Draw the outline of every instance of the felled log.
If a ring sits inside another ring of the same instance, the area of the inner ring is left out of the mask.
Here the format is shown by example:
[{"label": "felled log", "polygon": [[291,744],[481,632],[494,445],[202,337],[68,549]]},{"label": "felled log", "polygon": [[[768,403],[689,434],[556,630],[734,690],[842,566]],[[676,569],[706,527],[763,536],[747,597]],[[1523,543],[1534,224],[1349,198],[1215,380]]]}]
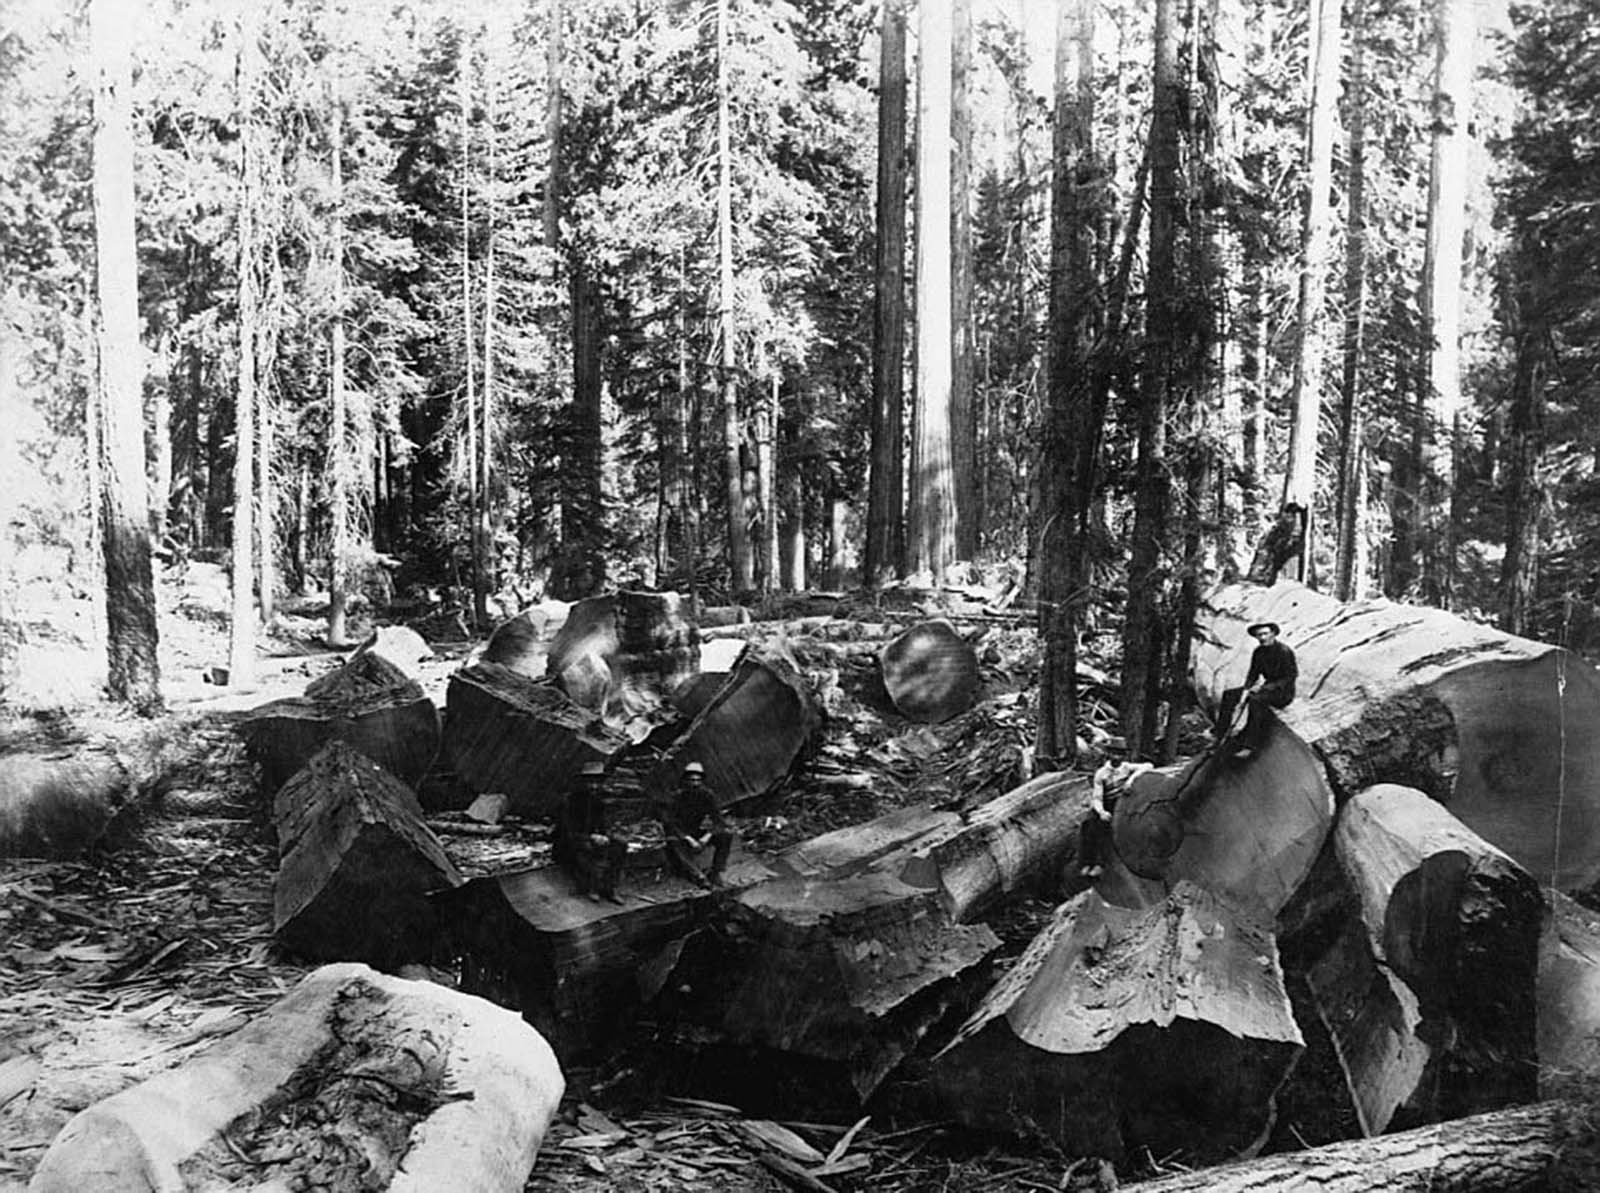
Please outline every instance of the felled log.
[{"label": "felled log", "polygon": [[275,792],[329,741],[338,740],[351,745],[407,784],[416,784],[432,763],[441,744],[438,713],[417,682],[375,651],[365,651],[308,685],[304,696],[273,701],[248,713],[235,724],[253,761],[260,767],[265,791]]},{"label": "felled log", "polygon": [[345,743],[333,740],[280,789],[273,804],[281,860],[275,886],[274,931],[287,948],[312,959],[364,961],[387,968],[426,956],[437,932],[429,893],[464,881],[425,822],[423,811],[414,794],[400,781]]},{"label": "felled log", "polygon": [[[1593,1187],[1594,1173],[1578,1171],[1574,1153],[1594,1146],[1593,1108],[1580,1103],[1551,1101],[1478,1115],[1385,1136],[1341,1142],[1292,1153],[1272,1155],[1229,1166],[1213,1167],[1124,1186],[1125,1193],[1284,1193],[1301,1190],[1320,1193],[1531,1193],[1548,1189]],[[1551,1180],[1569,1170],[1573,1176],[1561,1183]]]},{"label": "felled log", "polygon": [[449,680],[444,748],[458,777],[472,793],[499,792],[509,796],[511,809],[522,816],[552,815],[585,762],[609,757],[627,745],[627,739],[607,727],[595,711],[578,706],[552,683],[533,680],[498,663],[479,663],[454,673]]},{"label": "felled log", "polygon": [[530,678],[539,678],[546,674],[548,646],[553,634],[548,613],[537,605],[521,611],[494,628],[479,661],[499,664]]},{"label": "felled log", "polygon": [[381,657],[395,666],[409,678],[416,678],[418,666],[422,660],[433,657],[434,651],[417,631],[407,626],[391,625],[377,628],[357,649],[356,654],[373,654]]},{"label": "felled log", "polygon": [[1600,1079],[1600,915],[1555,892],[1551,897],[1552,907],[1540,942],[1537,1001],[1539,1078],[1540,1094],[1548,1096],[1576,1091],[1590,1094]]},{"label": "felled log", "polygon": [[1382,784],[1357,795],[1342,808],[1333,840],[1337,859],[1355,894],[1359,917],[1309,973],[1310,987],[1347,1079],[1362,1131],[1369,1135],[1528,1101],[1536,1096],[1536,986],[1539,938],[1546,908],[1538,884],[1506,855],[1482,840],[1421,791]]},{"label": "felled log", "polygon": [[[1253,643],[1246,626],[1266,620],[1281,624],[1281,639],[1298,654],[1299,676],[1297,698],[1277,716],[1317,756],[1338,798],[1384,781],[1415,787],[1445,804],[1467,827],[1508,854],[1542,883],[1568,891],[1590,888],[1600,881],[1600,735],[1575,729],[1600,722],[1600,672],[1566,651],[1463,621],[1443,611],[1374,601],[1343,604],[1287,581],[1270,588],[1231,585],[1213,594],[1195,651],[1193,680],[1203,699],[1215,703],[1224,687],[1242,682]],[[1242,769],[1255,771],[1266,753],[1260,751]]]},{"label": "felled log", "polygon": [[690,684],[685,699],[698,706],[691,721],[666,750],[649,783],[654,791],[672,791],[686,763],[698,760],[704,765],[707,785],[720,807],[769,792],[788,774],[816,731],[819,720],[808,686],[791,657],[777,647],[764,650],[747,649],[712,692],[705,683]]},{"label": "felled log", "polygon": [[675,592],[658,593],[626,590],[610,595],[577,601],[549,647],[548,672],[578,703],[602,711],[624,688],[665,699],[678,685],[699,671],[699,633],[687,600]]},{"label": "felled log", "polygon": [[972,646],[944,619],[920,622],[894,637],[880,652],[879,661],[885,689],[895,708],[912,720],[923,722],[942,722],[967,710],[973,704],[979,683],[978,661]]},{"label": "felled log", "polygon": [[513,1013],[432,983],[387,977],[359,964],[323,966],[243,1028],[178,1066],[79,1111],[56,1136],[28,1185],[32,1193],[129,1193],[204,1187],[387,1189],[390,1193],[430,1193],[440,1189],[522,1190],[564,1089],[564,1077],[547,1043]]},{"label": "felled log", "polygon": [[132,793],[132,778],[116,756],[103,750],[80,747],[67,751],[19,751],[7,753],[0,762],[0,857],[29,856],[65,858],[79,855],[102,837],[129,803]]},{"label": "felled log", "polygon": [[1271,930],[1198,887],[1179,881],[1164,901],[1144,910],[1114,906],[1088,890],[1064,906],[933,1062],[933,1084],[945,1109],[965,1125],[1051,1139],[1069,1153],[1120,1159],[1136,1147],[1164,1155],[1179,1150],[1192,1159],[1248,1155],[1264,1138],[1272,1123],[1275,1096],[1303,1048],[1302,1037],[1292,1015]]}]

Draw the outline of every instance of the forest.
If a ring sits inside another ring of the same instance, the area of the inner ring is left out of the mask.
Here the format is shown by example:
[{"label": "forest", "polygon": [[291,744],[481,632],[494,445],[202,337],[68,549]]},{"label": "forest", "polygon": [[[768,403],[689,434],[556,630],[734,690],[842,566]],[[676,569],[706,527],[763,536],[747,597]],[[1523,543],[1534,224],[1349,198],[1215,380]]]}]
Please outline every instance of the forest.
[{"label": "forest", "polygon": [[[0,1140],[0,1189],[85,1187],[47,1143],[91,1098],[49,1074],[88,1066],[27,1024],[40,1006],[89,1015],[77,989],[123,990],[111,1012],[184,1053],[258,1015],[216,1047],[246,1069],[288,983],[312,1000],[320,961],[373,965],[362,995],[387,1006],[399,971],[520,1012],[513,1028],[423,996],[397,1031],[529,1032],[503,1072],[540,1121],[476,1123],[517,1154],[482,1188],[655,1187],[613,1157],[654,1131],[756,1156],[755,1176],[682,1148],[664,1171],[719,1187],[937,1187],[929,1156],[975,1187],[1181,1187],[1189,1166],[1393,1140],[1306,1164],[1408,1164],[1407,1128],[1447,1123],[1457,1189],[1586,1187],[1549,1159],[1595,1146],[1569,1079],[1600,1080],[1600,785],[1600,676],[1600,411],[1592,335],[1600,318],[1600,35],[1583,0],[9,0],[0,7],[0,775],[0,936],[1,1096],[30,1114]],[[739,832],[726,891],[673,887],[654,829],[632,839],[618,908],[592,907],[548,859],[565,788],[598,759],[628,810],[652,807],[696,761]],[[1216,709],[1266,622],[1299,654],[1300,691],[1230,760]],[[1078,980],[1140,988],[1107,940],[1148,958],[1167,1008],[1110,1028]],[[760,1096],[708,1066],[650,1065],[665,1040],[782,1056]],[[190,1188],[244,1179],[226,1130],[183,1162]],[[1043,1150],[983,1154],[962,1134],[891,1145],[932,1115]],[[1503,1137],[1532,1167],[1497,1185],[1469,1157]],[[1234,941],[1223,960],[1158,946],[1166,931]],[[142,870],[188,892],[164,925]],[[347,1187],[343,1177],[261,1170],[284,1188]],[[277,904],[270,933],[216,891]],[[319,1092],[329,1122],[361,1115]]]}]

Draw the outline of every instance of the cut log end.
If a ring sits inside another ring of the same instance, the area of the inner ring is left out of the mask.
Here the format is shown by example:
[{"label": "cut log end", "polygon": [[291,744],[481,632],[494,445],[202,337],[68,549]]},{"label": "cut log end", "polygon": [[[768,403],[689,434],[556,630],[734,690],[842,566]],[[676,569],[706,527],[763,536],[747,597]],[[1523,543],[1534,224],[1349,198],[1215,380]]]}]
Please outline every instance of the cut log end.
[{"label": "cut log end", "polygon": [[896,708],[909,719],[924,722],[943,722],[971,708],[979,686],[979,666],[973,647],[945,620],[932,620],[915,625],[890,641],[879,654],[885,690]]}]

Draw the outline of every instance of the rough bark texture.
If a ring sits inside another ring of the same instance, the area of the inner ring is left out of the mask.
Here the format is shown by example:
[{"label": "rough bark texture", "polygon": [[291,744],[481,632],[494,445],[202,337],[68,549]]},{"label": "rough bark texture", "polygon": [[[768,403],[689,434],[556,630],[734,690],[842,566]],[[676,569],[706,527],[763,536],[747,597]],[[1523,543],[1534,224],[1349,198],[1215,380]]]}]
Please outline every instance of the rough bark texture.
[{"label": "rough bark texture", "polygon": [[550,644],[546,667],[549,675],[577,704],[602,712],[611,726],[629,734],[642,719],[646,731],[666,718],[656,715],[679,686],[699,672],[699,631],[689,611],[689,603],[675,592],[657,593],[625,590],[615,594],[576,602]]},{"label": "rough bark texture", "polygon": [[111,754],[79,749],[66,753],[9,752],[0,765],[0,857],[24,856],[75,857],[103,837],[121,811],[129,805],[132,782],[124,766]]},{"label": "rough bark texture", "polygon": [[934,1062],[934,1082],[952,1116],[969,1125],[1051,1138],[1071,1154],[1121,1158],[1136,1147],[1231,1157],[1257,1146],[1272,1122],[1273,1098],[1302,1049],[1302,1038],[1292,1017],[1271,932],[1190,883],[1179,883],[1159,905],[1141,910],[1115,907],[1089,891],[1067,903]]},{"label": "rough bark texture", "polygon": [[1600,738],[1579,728],[1600,719],[1600,677],[1592,666],[1563,650],[1460,620],[1443,611],[1377,601],[1343,604],[1287,581],[1272,588],[1229,586],[1211,595],[1205,631],[1197,645],[1193,678],[1203,700],[1214,706],[1224,687],[1242,682],[1254,642],[1245,630],[1252,622],[1275,620],[1299,660],[1298,698],[1277,715],[1285,726],[1316,753],[1337,796],[1343,798],[1382,781],[1417,787],[1440,801],[1470,829],[1512,857],[1542,883],[1566,890],[1586,889],[1600,880]]},{"label": "rough bark texture", "polygon": [[332,741],[278,791],[273,804],[281,860],[275,887],[274,930],[284,946],[303,956],[319,960],[361,960],[388,969],[427,957],[437,931],[430,893],[464,881],[423,819],[423,810],[411,790],[365,756],[342,742]]},{"label": "rough bark texture", "polygon": [[938,620],[919,623],[893,638],[880,652],[879,660],[884,687],[896,709],[912,720],[924,722],[943,722],[971,708],[981,682],[975,650],[948,621]]},{"label": "rough bark texture", "polygon": [[1414,789],[1382,784],[1357,795],[1342,808],[1334,842],[1340,867],[1355,894],[1359,917],[1310,972],[1310,986],[1347,1078],[1359,1121],[1366,1135],[1502,1107],[1535,1097],[1535,994],[1539,936],[1546,908],[1537,883],[1507,856],[1480,839],[1435,802]]},{"label": "rough bark texture", "polygon": [[[243,1028],[188,1061],[80,1111],[57,1135],[28,1187],[36,1193],[132,1193],[248,1183],[259,1188],[290,1188],[297,1179],[325,1188],[382,1187],[393,1193],[432,1193],[445,1188],[511,1193],[523,1188],[566,1085],[550,1046],[512,1012],[433,984],[387,977],[358,964],[324,966]],[[372,1117],[392,1113],[396,1100],[421,1108],[401,1118],[402,1128],[385,1140],[370,1130]],[[239,1152],[258,1153],[266,1142],[288,1145],[292,1158],[266,1165],[244,1163]],[[296,1111],[331,1110],[340,1117],[297,1132],[291,1124]],[[342,1151],[343,1164],[330,1171],[328,1154]],[[389,1175],[382,1184],[357,1184],[379,1173]]]},{"label": "rough bark texture", "polygon": [[1127,1193],[1277,1193],[1288,1190],[1313,1190],[1317,1193],[1367,1193],[1378,1188],[1388,1193],[1534,1193],[1555,1187],[1582,1188],[1583,1184],[1551,1185],[1551,1177],[1563,1168],[1563,1153],[1575,1142],[1589,1143],[1594,1135],[1589,1108],[1572,1103],[1544,1102],[1380,1137],[1332,1144],[1297,1153],[1276,1155],[1229,1167],[1211,1168],[1123,1187]]},{"label": "rough bark texture", "polygon": [[1540,1093],[1546,1097],[1569,1092],[1588,1095],[1600,1078],[1600,915],[1556,892],[1540,942],[1538,978],[1537,1020]]},{"label": "rough bark texture", "polygon": [[509,796],[512,809],[521,815],[551,815],[586,761],[607,759],[627,745],[627,739],[607,728],[597,713],[576,704],[553,684],[531,679],[497,663],[479,663],[452,674],[447,693],[447,713],[444,748],[458,777],[472,793],[499,792]]},{"label": "rough bark texture", "polygon": [[355,747],[407,784],[416,784],[434,761],[440,746],[439,714],[418,684],[380,654],[359,652],[346,663],[308,685],[305,696],[276,700],[249,712],[236,725],[252,760],[261,768],[263,789],[274,793],[328,742],[337,739]]},{"label": "rough bark texture", "polygon": [[952,0],[951,99],[952,152],[950,185],[952,285],[951,293],[953,345],[951,402],[951,448],[956,516],[955,557],[964,560],[976,559],[980,540],[977,499],[977,443],[974,398],[975,352],[972,301],[974,282],[971,194],[973,122],[969,95],[973,53],[971,0]]}]

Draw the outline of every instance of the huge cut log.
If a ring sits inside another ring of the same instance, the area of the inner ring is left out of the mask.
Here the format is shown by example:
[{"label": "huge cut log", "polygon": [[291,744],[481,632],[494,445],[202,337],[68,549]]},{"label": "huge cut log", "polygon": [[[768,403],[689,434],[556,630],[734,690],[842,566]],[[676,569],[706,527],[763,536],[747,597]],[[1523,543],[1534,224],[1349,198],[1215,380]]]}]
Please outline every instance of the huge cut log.
[{"label": "huge cut log", "polygon": [[966,1125],[1052,1140],[1069,1153],[1119,1160],[1137,1147],[1162,1155],[1178,1151],[1196,1160],[1246,1155],[1261,1143],[1273,1120],[1275,1096],[1302,1050],[1303,1040],[1290,1010],[1272,932],[1191,883],[1179,882],[1163,902],[1142,910],[1109,905],[1095,891],[1084,892],[1064,906],[933,1063],[933,1084],[948,1112]]},{"label": "huge cut log", "polygon": [[497,663],[530,678],[540,678],[546,674],[549,646],[570,611],[564,602],[544,602],[524,609],[495,628],[490,637],[479,661]]},{"label": "huge cut log", "polygon": [[428,957],[438,932],[430,893],[464,881],[427,824],[415,795],[404,784],[347,744],[334,740],[279,790],[273,806],[281,859],[275,888],[274,930],[285,947],[314,960],[364,961],[386,969]]},{"label": "huge cut log", "polygon": [[692,720],[667,749],[648,781],[650,791],[661,793],[673,790],[684,767],[692,760],[704,764],[706,783],[720,807],[767,793],[783,780],[801,756],[820,721],[806,681],[792,658],[783,649],[745,649],[732,669],[708,695],[704,683],[688,684],[680,698],[697,709]]},{"label": "huge cut log", "polygon": [[1484,1114],[1375,1138],[1348,1141],[1123,1186],[1125,1193],[1369,1193],[1544,1193],[1548,1190],[1594,1188],[1597,1173],[1592,1167],[1595,1132],[1592,1107],[1581,1103],[1552,1101]]},{"label": "huge cut log", "polygon": [[29,856],[65,858],[79,855],[101,839],[130,802],[133,779],[115,755],[102,750],[79,747],[69,751],[18,751],[7,753],[0,762],[0,857]]},{"label": "huge cut log", "polygon": [[29,1184],[30,1193],[140,1193],[205,1187],[385,1189],[392,1193],[432,1193],[446,1189],[512,1193],[523,1188],[564,1089],[564,1078],[548,1044],[514,1014],[475,998],[429,983],[386,977],[358,964],[320,968],[248,1025],[180,1065],[88,1107],[72,1118],[53,1141]]},{"label": "huge cut log", "polygon": [[678,594],[624,590],[614,594],[577,601],[551,643],[547,663],[548,673],[577,703],[605,714],[609,724],[625,731],[641,717],[648,723],[681,684],[692,678],[699,670],[699,632],[688,601]]},{"label": "huge cut log", "polygon": [[967,710],[974,702],[979,684],[978,660],[972,647],[947,620],[937,619],[918,623],[895,636],[878,654],[884,688],[895,708],[912,721],[943,722]]},{"label": "huge cut log", "polygon": [[1591,1094],[1600,1082],[1600,915],[1556,892],[1540,944],[1538,983],[1538,1048],[1540,1093],[1544,1095]]},{"label": "huge cut log", "polygon": [[1360,913],[1308,974],[1311,990],[1345,1073],[1362,1131],[1369,1135],[1528,1101],[1536,1096],[1536,978],[1545,904],[1537,883],[1504,853],[1485,842],[1422,792],[1395,785],[1381,785],[1359,793],[1342,808],[1334,837],[1335,851]]},{"label": "huge cut log", "polygon": [[586,762],[608,758],[628,745],[627,739],[606,726],[597,712],[581,707],[551,683],[534,680],[498,663],[477,663],[450,676],[444,746],[458,777],[472,793],[502,793],[509,797],[511,809],[523,816],[551,816]]},{"label": "huge cut log", "polygon": [[236,724],[252,760],[260,767],[264,790],[273,794],[330,740],[345,741],[409,785],[417,783],[434,761],[441,740],[438,713],[417,682],[376,651],[362,651],[333,671],[309,684],[303,696],[273,701],[246,714]]},{"label": "huge cut log", "polygon": [[[1253,647],[1246,627],[1262,620],[1280,623],[1282,639],[1299,657],[1297,698],[1276,716],[1316,754],[1340,799],[1383,781],[1412,786],[1441,801],[1470,829],[1508,854],[1543,884],[1570,891],[1591,888],[1600,878],[1600,737],[1586,728],[1600,722],[1600,672],[1562,649],[1462,621],[1443,611],[1376,601],[1343,604],[1288,581],[1271,587],[1229,586],[1212,595],[1194,660],[1194,682],[1204,701],[1217,702],[1224,687],[1242,682]],[[1255,771],[1263,750],[1244,769]]]}]

